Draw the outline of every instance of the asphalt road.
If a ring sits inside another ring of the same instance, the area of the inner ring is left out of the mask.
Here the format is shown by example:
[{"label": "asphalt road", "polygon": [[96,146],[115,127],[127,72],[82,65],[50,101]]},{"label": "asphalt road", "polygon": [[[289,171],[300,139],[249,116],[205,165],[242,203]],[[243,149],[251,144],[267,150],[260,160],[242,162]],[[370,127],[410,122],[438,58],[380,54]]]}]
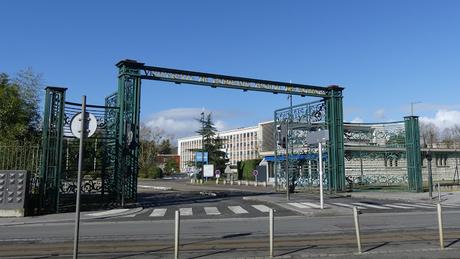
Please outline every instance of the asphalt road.
[{"label": "asphalt road", "polygon": [[[147,188],[140,191],[140,202],[136,205],[144,208],[130,215],[85,220],[81,222],[80,239],[81,257],[90,258],[172,258],[174,221],[173,214],[175,210],[181,210],[181,258],[246,258],[263,257],[268,255],[268,208],[275,208],[275,254],[281,258],[355,258],[356,254],[355,230],[350,207],[357,206],[361,208],[360,222],[364,255],[359,255],[359,258],[460,258],[460,211],[457,205],[444,208],[445,251],[440,252],[437,231],[437,218],[433,204],[412,203],[364,198],[328,197],[326,201],[326,210],[346,212],[340,215],[322,216],[308,216],[304,211],[318,211],[315,195],[309,196],[293,195],[292,201],[286,201],[282,195],[278,201],[269,188],[258,188],[226,186],[203,186],[189,185],[184,182],[161,181],[139,183],[152,186],[160,184],[173,189],[167,190],[155,190]],[[0,258],[66,258],[71,257],[74,225],[71,221],[58,223],[22,224],[0,226]],[[262,197],[269,197],[271,202],[265,202]]]},{"label": "asphalt road", "polygon": [[[169,220],[159,221],[151,220],[148,221],[98,222],[86,222],[81,225],[82,252],[87,253],[105,253],[109,252],[130,253],[152,253],[161,258],[169,258],[173,234],[173,221]],[[234,252],[240,256],[241,248],[246,255],[256,254],[267,249],[268,217],[259,218],[207,219],[184,219],[181,223],[181,238],[185,243],[194,243],[194,245],[185,248],[204,254],[223,250],[218,257],[232,257]],[[275,218],[275,234],[279,251],[291,251],[290,255],[332,253],[336,254],[345,253],[351,257],[355,251],[353,221],[351,217],[317,217],[292,216]],[[367,251],[388,253],[388,249],[404,251],[428,248],[436,252],[437,246],[437,222],[435,213],[415,212],[411,213],[386,213],[361,215],[360,219],[363,236],[363,245]],[[43,224],[8,226],[0,226],[0,256],[13,256],[64,255],[69,253],[69,246],[73,237],[73,223],[62,223],[60,224]],[[460,245],[458,241],[460,236],[460,213],[452,211],[444,213],[446,244],[451,244],[450,249],[456,250]],[[140,242],[139,245],[129,246],[130,242]],[[303,249],[314,244],[315,249]],[[234,242],[230,245],[226,243],[228,239]],[[85,245],[93,248],[85,251]],[[216,254],[207,258],[217,258]],[[118,258],[111,254],[112,258]],[[284,242],[286,247],[282,248]]]}]

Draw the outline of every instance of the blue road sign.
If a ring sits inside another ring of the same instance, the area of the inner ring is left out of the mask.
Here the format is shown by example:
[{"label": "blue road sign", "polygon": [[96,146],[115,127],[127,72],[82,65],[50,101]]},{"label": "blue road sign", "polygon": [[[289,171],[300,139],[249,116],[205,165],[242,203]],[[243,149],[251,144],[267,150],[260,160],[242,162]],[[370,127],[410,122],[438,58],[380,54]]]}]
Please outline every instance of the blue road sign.
[{"label": "blue road sign", "polygon": [[[206,164],[208,161],[208,152],[196,152],[195,155],[195,160],[196,162],[200,162],[204,161]],[[202,159],[202,155],[204,156]]]}]

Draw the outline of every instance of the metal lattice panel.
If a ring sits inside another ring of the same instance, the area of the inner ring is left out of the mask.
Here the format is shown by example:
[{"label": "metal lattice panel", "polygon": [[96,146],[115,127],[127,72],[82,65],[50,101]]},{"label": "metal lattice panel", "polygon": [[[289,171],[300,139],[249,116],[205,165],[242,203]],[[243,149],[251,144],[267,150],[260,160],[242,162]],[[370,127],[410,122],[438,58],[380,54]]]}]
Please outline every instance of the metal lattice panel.
[{"label": "metal lattice panel", "polygon": [[[274,128],[282,130],[279,132],[275,132],[275,137],[277,144],[275,150],[275,177],[277,186],[286,187],[286,152],[288,153],[289,171],[289,178],[290,184],[294,184],[298,188],[307,188],[319,186],[318,152],[318,147],[308,144],[308,136],[311,131],[326,130],[326,106],[324,101],[317,101],[309,103],[298,105],[277,110],[275,112]],[[328,187],[327,167],[327,163],[325,163],[325,176],[322,182]],[[280,144],[287,133],[287,150]]]}]

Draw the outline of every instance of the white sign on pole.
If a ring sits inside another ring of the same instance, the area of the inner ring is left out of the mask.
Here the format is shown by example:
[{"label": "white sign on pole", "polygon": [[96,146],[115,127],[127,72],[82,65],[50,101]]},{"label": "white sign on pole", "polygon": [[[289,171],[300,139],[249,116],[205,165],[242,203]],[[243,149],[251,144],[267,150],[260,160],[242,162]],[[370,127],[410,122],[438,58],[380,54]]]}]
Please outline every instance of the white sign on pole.
[{"label": "white sign on pole", "polygon": [[[74,136],[80,139],[81,137],[82,113],[77,113],[71,120],[71,131]],[[97,121],[96,117],[92,114],[87,112],[87,116],[86,117],[88,121],[87,130],[87,135],[84,137],[91,137],[95,132],[97,128]]]},{"label": "white sign on pole", "polygon": [[329,140],[329,131],[327,130],[320,130],[318,131],[309,131],[306,136],[306,142],[309,144],[317,144],[320,142],[324,142]]},{"label": "white sign on pole", "polygon": [[214,165],[212,164],[206,164],[208,165],[204,165],[204,168],[203,177],[213,177],[214,175]]},{"label": "white sign on pole", "polygon": [[220,174],[221,174],[220,170],[215,170],[215,174],[216,178],[220,178]]}]

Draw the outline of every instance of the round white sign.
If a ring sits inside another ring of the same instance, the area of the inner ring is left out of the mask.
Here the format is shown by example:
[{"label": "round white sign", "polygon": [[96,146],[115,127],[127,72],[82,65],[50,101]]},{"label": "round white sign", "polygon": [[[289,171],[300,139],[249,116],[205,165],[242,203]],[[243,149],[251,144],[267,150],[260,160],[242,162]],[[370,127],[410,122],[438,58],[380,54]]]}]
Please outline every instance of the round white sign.
[{"label": "round white sign", "polygon": [[[78,138],[81,138],[81,133],[82,113],[78,113],[72,118],[70,127],[73,135]],[[96,117],[92,114],[87,112],[87,118],[88,122],[87,129],[87,137],[91,137],[96,131],[97,127],[97,121]]]}]

